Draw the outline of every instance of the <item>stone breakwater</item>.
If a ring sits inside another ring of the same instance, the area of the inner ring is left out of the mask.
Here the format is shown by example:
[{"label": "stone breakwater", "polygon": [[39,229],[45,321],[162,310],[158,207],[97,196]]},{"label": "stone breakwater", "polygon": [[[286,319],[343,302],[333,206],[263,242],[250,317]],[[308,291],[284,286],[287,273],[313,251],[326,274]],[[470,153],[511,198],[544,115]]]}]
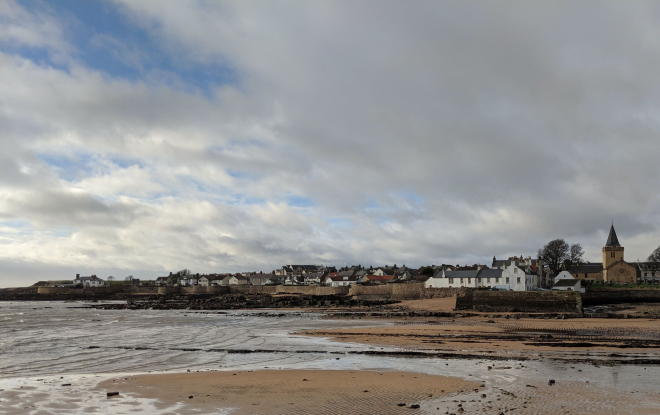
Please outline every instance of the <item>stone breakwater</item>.
[{"label": "stone breakwater", "polygon": [[226,310],[272,308],[318,308],[341,307],[377,307],[395,303],[398,301],[387,299],[361,299],[347,296],[335,295],[321,295],[317,296],[305,295],[235,294],[228,294],[224,295],[185,295],[155,296],[144,298],[128,298],[125,304],[101,304],[92,306],[101,309],[157,309],[168,310],[172,309],[201,310]]}]

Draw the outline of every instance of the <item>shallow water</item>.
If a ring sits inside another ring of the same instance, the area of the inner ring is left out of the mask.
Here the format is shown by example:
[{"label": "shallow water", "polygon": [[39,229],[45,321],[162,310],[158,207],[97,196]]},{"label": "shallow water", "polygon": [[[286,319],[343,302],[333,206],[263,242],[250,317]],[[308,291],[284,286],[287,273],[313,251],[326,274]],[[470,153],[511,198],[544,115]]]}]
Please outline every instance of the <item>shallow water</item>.
[{"label": "shallow water", "polygon": [[[483,381],[491,391],[500,388],[525,388],[525,384],[541,384],[552,378],[558,382],[588,382],[596,387],[612,388],[624,393],[658,391],[659,367],[570,365],[550,361],[496,362],[484,360],[450,360],[435,358],[412,358],[343,354],[350,351],[402,349],[347,343],[339,343],[323,338],[313,338],[289,334],[303,329],[371,326],[389,323],[360,320],[322,320],[319,315],[292,313],[276,317],[257,316],[258,312],[196,312],[181,310],[100,310],[86,308],[83,302],[3,302],[0,308],[0,413],[42,414],[69,413],[178,413],[180,408],[157,409],[153,401],[135,398],[119,400],[106,399],[105,394],[92,390],[99,381],[122,374],[196,370],[317,369],[384,370],[414,371]],[[256,353],[228,353],[233,350],[250,350]]]}]

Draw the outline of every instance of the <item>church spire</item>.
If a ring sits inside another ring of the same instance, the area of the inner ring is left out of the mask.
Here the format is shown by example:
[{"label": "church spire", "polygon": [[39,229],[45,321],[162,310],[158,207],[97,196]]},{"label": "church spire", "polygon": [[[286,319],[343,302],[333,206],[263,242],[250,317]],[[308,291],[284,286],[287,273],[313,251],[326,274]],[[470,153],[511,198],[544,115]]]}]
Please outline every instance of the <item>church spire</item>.
[{"label": "church spire", "polygon": [[612,224],[606,244],[606,246],[611,247],[617,247],[621,246],[619,242],[614,228]]}]

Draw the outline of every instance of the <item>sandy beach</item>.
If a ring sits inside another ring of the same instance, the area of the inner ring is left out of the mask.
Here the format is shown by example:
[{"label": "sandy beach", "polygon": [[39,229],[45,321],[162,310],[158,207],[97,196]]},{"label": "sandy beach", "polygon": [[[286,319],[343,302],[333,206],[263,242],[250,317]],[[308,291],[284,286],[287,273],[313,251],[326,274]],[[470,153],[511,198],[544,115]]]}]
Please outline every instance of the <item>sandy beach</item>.
[{"label": "sandy beach", "polygon": [[158,408],[164,409],[183,403],[177,413],[218,413],[232,407],[231,414],[364,414],[368,413],[389,414],[407,414],[412,410],[411,405],[419,405],[436,398],[454,393],[479,391],[482,383],[463,380],[458,378],[428,375],[419,373],[328,370],[263,370],[249,372],[245,371],[142,375],[105,381],[98,386],[99,390],[116,391],[121,393],[115,399],[128,399],[132,396],[159,400]]},{"label": "sandy beach", "polygon": [[[210,372],[171,374],[141,375],[108,380],[96,387],[99,392],[113,391],[121,394],[108,399],[125,401],[129,405],[134,398],[158,400],[154,407],[164,414],[224,413],[241,414],[405,414],[413,413],[434,414],[488,414],[499,415],[507,413],[552,415],[569,414],[632,414],[647,415],[660,413],[660,400],[657,392],[647,390],[626,392],[581,381],[560,382],[552,385],[538,381],[531,384],[512,384],[505,388],[492,387],[483,380],[467,381],[457,378],[405,372],[285,370],[264,370],[249,372]],[[502,372],[512,368],[500,367]]]},{"label": "sandy beach", "polygon": [[305,331],[300,334],[328,337],[340,342],[355,342],[373,345],[467,353],[485,352],[494,355],[509,355],[513,352],[519,353],[532,352],[612,352],[629,354],[642,352],[656,354],[660,353],[660,326],[656,320],[640,319],[571,319],[563,320],[547,319],[464,318],[458,319],[447,318],[445,319],[419,319],[407,321],[395,320],[393,325],[384,327],[371,327]]}]

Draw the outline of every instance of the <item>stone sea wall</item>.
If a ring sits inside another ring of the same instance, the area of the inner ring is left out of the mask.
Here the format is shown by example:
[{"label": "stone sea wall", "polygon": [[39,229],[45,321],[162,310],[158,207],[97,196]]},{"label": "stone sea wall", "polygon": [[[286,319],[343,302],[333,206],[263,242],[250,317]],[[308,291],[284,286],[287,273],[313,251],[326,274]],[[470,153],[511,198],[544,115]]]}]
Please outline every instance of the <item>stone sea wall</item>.
[{"label": "stone sea wall", "polygon": [[389,284],[370,286],[352,285],[348,295],[360,296],[367,295],[373,296],[378,295],[386,296],[394,300],[416,300],[421,299],[444,298],[465,294],[466,288],[425,288],[423,283],[414,283],[396,284]]},{"label": "stone sea wall", "polygon": [[593,289],[586,293],[582,294],[583,304],[587,306],[608,304],[635,303],[656,303],[660,302],[660,289],[600,289],[602,290]]},{"label": "stone sea wall", "polygon": [[483,312],[525,312],[564,313],[582,313],[582,301],[580,293],[574,292],[539,291],[525,292],[493,291],[476,290],[470,289],[463,294],[457,297],[456,310],[471,310]]}]

